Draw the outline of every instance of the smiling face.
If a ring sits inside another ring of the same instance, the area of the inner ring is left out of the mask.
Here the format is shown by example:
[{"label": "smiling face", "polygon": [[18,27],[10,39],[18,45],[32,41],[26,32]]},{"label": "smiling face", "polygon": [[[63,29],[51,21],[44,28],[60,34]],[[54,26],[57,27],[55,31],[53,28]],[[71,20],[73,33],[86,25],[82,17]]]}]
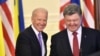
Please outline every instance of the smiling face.
[{"label": "smiling face", "polygon": [[42,9],[35,11],[32,16],[32,23],[34,27],[35,27],[37,31],[44,31],[42,30],[46,27],[47,23],[48,14],[47,11],[46,11]]},{"label": "smiling face", "polygon": [[76,31],[77,31],[77,29],[81,26],[81,22],[82,20],[79,14],[77,13],[70,15],[65,15],[64,20],[65,18],[65,22],[67,29],[68,29],[73,32]]}]

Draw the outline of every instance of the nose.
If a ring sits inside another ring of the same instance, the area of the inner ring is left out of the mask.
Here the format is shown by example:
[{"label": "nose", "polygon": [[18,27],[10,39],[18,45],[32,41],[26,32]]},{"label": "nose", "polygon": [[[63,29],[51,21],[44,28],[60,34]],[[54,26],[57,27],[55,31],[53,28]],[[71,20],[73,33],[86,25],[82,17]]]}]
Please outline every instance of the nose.
[{"label": "nose", "polygon": [[70,23],[71,25],[75,24],[74,21],[70,21]]},{"label": "nose", "polygon": [[46,23],[46,21],[45,20],[41,20],[41,25],[47,24]]}]

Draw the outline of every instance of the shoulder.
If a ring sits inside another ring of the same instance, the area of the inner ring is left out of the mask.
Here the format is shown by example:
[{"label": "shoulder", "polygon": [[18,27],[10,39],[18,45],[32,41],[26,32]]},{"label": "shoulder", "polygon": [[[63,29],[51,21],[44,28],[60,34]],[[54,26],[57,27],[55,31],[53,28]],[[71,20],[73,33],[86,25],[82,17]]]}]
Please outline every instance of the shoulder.
[{"label": "shoulder", "polygon": [[28,27],[18,34],[18,38],[28,38],[26,37],[31,36],[33,30],[32,30],[30,26]]},{"label": "shoulder", "polygon": [[100,34],[100,31],[96,29],[89,28],[83,27],[82,31],[88,34],[94,34],[92,35],[99,34]]},{"label": "shoulder", "polygon": [[32,37],[30,32],[29,34],[30,30],[30,27],[29,27],[24,30],[25,31],[20,32],[17,38],[16,45],[21,44],[28,44],[28,46],[30,42],[32,38],[30,37]]},{"label": "shoulder", "polygon": [[91,28],[83,27],[83,31],[84,30],[88,32],[100,32],[99,30]]},{"label": "shoulder", "polygon": [[46,32],[42,32],[43,36],[48,37],[48,34]]},{"label": "shoulder", "polygon": [[47,33],[46,32],[42,32],[43,35],[47,35]]},{"label": "shoulder", "polygon": [[27,27],[27,28],[23,30],[23,31],[19,33],[20,35],[24,34],[28,34],[29,32],[30,30],[31,32],[31,27]]},{"label": "shoulder", "polygon": [[67,34],[67,30],[65,29],[52,35],[52,37],[59,37],[64,35]]}]

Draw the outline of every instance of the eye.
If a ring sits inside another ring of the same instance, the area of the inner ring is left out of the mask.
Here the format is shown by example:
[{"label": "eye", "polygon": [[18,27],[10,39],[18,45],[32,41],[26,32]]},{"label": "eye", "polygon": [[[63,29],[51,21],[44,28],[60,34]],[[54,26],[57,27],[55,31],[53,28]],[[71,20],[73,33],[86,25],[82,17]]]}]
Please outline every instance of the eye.
[{"label": "eye", "polygon": [[42,20],[46,22],[48,20],[46,19]]},{"label": "eye", "polygon": [[41,21],[41,19],[39,18],[36,20]]}]

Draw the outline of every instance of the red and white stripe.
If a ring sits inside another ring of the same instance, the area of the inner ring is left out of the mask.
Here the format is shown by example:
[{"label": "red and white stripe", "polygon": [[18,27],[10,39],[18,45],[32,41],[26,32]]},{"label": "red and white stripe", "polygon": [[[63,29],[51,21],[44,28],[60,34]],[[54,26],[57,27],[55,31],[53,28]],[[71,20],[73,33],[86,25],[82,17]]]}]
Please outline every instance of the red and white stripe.
[{"label": "red and white stripe", "polygon": [[61,17],[59,25],[59,29],[62,30],[65,28],[66,28],[63,18],[63,11],[67,4],[68,5],[70,2],[70,0],[60,0],[60,4],[61,2],[60,7],[60,19]]},{"label": "red and white stripe", "polygon": [[94,0],[84,0],[83,3],[83,22],[84,26],[92,28],[95,28],[95,24],[94,13]]},{"label": "red and white stripe", "polygon": [[12,16],[10,8],[11,9],[9,6],[10,6],[8,3],[9,0],[7,0],[7,1],[1,4],[0,5],[0,10],[2,18],[2,23],[3,27],[2,25],[3,29],[3,35],[5,42],[5,46],[6,56],[15,56],[15,45],[14,36],[13,27]]}]

